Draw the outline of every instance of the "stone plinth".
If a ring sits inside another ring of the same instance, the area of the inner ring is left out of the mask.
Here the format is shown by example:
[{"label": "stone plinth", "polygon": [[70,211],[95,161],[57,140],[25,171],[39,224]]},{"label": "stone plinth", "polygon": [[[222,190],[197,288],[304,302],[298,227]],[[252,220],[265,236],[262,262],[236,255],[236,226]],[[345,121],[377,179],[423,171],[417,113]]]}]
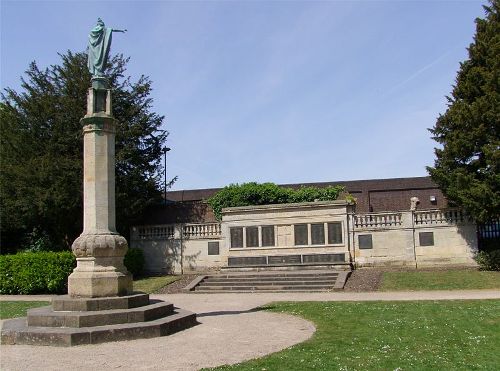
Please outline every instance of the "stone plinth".
[{"label": "stone plinth", "polygon": [[165,336],[193,326],[197,324],[195,314],[175,307],[170,303],[159,301],[150,301],[147,294],[138,293],[120,297],[98,298],[72,298],[68,296],[62,296],[54,298],[51,307],[36,308],[29,310],[27,318],[19,318],[3,321],[1,333],[1,344],[43,345],[58,346],[71,346],[87,344],[95,344],[112,341],[129,340]]}]

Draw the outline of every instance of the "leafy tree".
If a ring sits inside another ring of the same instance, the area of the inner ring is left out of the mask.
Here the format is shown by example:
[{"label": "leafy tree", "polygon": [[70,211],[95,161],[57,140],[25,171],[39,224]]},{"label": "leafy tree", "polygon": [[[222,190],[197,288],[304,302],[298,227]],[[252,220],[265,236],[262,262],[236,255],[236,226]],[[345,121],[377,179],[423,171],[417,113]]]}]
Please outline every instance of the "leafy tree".
[{"label": "leafy tree", "polygon": [[465,209],[480,222],[499,217],[500,211],[500,64],[500,25],[499,16],[500,1],[494,0],[488,6],[484,6],[486,19],[476,19],[476,33],[473,43],[468,47],[469,59],[461,63],[451,97],[447,97],[449,103],[446,113],[440,116],[431,131],[433,138],[443,147],[435,149],[436,158],[434,166],[428,168],[431,177],[441,188],[449,200]]},{"label": "leafy tree", "polygon": [[[3,252],[15,250],[24,245],[39,245],[41,241],[50,241],[49,249],[67,249],[82,230],[83,156],[82,128],[79,120],[86,114],[86,96],[91,77],[86,66],[86,54],[68,52],[60,56],[63,61],[42,71],[35,62],[31,63],[22,81],[20,93],[7,87],[2,95],[0,106],[0,155],[1,163],[0,188],[1,246]],[[118,54],[109,61],[108,75],[113,91],[113,104],[114,116],[118,121],[116,139],[116,199],[117,227],[120,233],[127,235],[129,226],[150,205],[161,201],[161,151],[168,134],[160,128],[165,118],[151,111],[151,81],[143,75],[135,82],[124,76],[128,59]]]}]

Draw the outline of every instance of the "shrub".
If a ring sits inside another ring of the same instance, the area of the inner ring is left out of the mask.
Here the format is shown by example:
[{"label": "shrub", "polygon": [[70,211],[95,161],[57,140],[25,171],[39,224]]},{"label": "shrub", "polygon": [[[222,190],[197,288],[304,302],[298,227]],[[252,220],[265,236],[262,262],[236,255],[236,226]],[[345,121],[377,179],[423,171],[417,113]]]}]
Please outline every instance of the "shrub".
[{"label": "shrub", "polygon": [[[12,255],[0,255],[0,294],[62,294],[67,293],[67,285],[68,277],[76,266],[76,259],[70,250],[63,252],[23,252]],[[139,275],[143,272],[144,258],[142,250],[134,248],[128,250],[124,259],[124,263],[128,270],[135,276]]]},{"label": "shrub", "polygon": [[67,278],[76,265],[76,259],[70,251],[64,252],[25,252],[12,255],[0,255],[0,294],[61,294],[67,292]]},{"label": "shrub", "polygon": [[124,258],[124,264],[129,272],[133,274],[134,277],[140,276],[143,272],[144,264],[144,255],[142,250],[138,248],[129,248]]},{"label": "shrub", "polygon": [[492,250],[488,252],[486,251],[481,251],[477,254],[475,258],[480,267],[481,270],[496,271],[500,271],[500,250]]},{"label": "shrub", "polygon": [[311,187],[302,187],[298,189],[287,188],[281,187],[273,183],[264,183],[260,184],[253,182],[241,184],[232,184],[224,188],[208,199],[207,202],[212,208],[217,219],[221,221],[222,215],[222,208],[231,207],[255,205],[294,203],[303,202],[311,202],[317,200],[323,201],[332,200],[336,200],[345,189],[341,186],[331,186],[323,188]]}]

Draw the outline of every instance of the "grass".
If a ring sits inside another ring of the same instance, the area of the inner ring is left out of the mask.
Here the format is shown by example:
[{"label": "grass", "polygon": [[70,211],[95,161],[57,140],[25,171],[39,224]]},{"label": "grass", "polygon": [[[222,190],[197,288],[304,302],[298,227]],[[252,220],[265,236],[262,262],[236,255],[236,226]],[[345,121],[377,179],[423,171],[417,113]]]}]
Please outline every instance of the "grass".
[{"label": "grass", "polygon": [[140,291],[151,294],[165,286],[176,281],[182,277],[180,276],[160,276],[156,277],[147,277],[138,279],[133,281],[133,287],[134,291]]},{"label": "grass", "polygon": [[380,289],[382,291],[393,291],[408,290],[412,291],[423,290],[431,290],[486,289],[496,289],[500,288],[500,272],[468,270],[453,270],[439,271],[406,271],[384,272]]},{"label": "grass", "polygon": [[40,301],[0,301],[0,319],[4,319],[18,317],[22,317],[26,316],[27,309],[38,307],[50,305],[50,302]]},{"label": "grass", "polygon": [[497,370],[500,363],[500,300],[483,300],[481,301],[458,301],[370,302],[328,302],[280,303],[267,306],[266,309],[276,312],[298,315],[315,323],[317,331],[310,340],[262,358],[231,366],[223,366],[215,369],[220,370],[379,370],[425,370],[436,369],[471,370],[476,369]]},{"label": "grass", "polygon": [[[50,302],[40,301],[0,301],[0,319],[3,319],[26,316],[26,312],[28,309],[38,307],[50,305]],[[135,280],[133,283],[135,291],[140,291],[148,293],[153,293],[163,287],[181,278],[180,276],[162,276],[160,277],[148,277]]]}]

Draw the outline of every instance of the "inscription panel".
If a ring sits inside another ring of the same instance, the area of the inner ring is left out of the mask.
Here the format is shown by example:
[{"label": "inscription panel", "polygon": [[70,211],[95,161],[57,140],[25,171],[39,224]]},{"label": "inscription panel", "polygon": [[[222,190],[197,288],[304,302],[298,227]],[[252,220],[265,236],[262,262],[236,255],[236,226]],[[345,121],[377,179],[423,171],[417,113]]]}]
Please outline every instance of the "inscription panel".
[{"label": "inscription panel", "polygon": [[308,228],[307,224],[298,224],[294,225],[294,244],[297,245],[307,245],[308,243]]},{"label": "inscription panel", "polygon": [[342,244],[343,240],[342,235],[342,223],[340,222],[331,222],[333,223],[328,223],[328,243],[331,244]]}]

